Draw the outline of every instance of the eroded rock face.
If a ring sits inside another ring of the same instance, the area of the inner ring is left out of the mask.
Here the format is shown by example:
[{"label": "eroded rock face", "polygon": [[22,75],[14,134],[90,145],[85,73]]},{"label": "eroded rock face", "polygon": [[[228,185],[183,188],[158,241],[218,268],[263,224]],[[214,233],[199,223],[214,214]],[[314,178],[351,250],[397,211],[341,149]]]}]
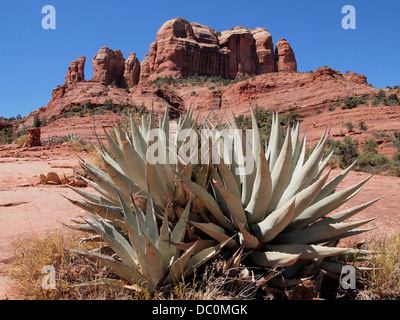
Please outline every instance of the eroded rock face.
[{"label": "eroded rock face", "polygon": [[85,80],[84,71],[86,59],[86,57],[82,56],[83,57],[79,57],[76,61],[71,62],[66,75],[65,78],[65,84],[71,84],[77,82],[83,81]]},{"label": "eroded rock face", "polygon": [[132,52],[128,57],[125,62],[124,71],[123,78],[124,76],[125,83],[127,87],[131,87],[137,85],[139,81],[140,73],[140,64],[139,60],[134,52]]},{"label": "eroded rock face", "polygon": [[91,81],[102,82],[108,85],[113,84],[113,83],[120,86],[123,86],[124,78],[125,60],[120,50],[113,51],[107,47],[102,47],[96,55],[92,60],[93,66],[93,77]]},{"label": "eroded rock face", "polygon": [[271,34],[266,29],[258,27],[251,31],[255,41],[256,51],[257,57],[258,59],[257,64],[258,70],[258,74],[261,74],[275,72],[274,47]]},{"label": "eroded rock face", "polygon": [[296,61],[294,52],[290,45],[286,40],[287,39],[280,39],[276,45],[275,55],[276,67],[276,71],[281,72],[296,72],[297,70],[297,63]]},{"label": "eroded rock face", "polygon": [[212,29],[206,26],[196,23],[189,23],[185,18],[177,18],[168,21],[161,27],[156,36],[156,41],[151,44],[148,54],[141,65],[141,82],[148,80],[153,80],[157,78],[189,76],[198,74],[217,75],[221,74],[221,49],[218,44],[218,38]]},{"label": "eroded rock face", "polygon": [[220,45],[223,51],[224,58],[227,62],[227,70],[226,74],[221,76],[232,79],[239,77],[249,76],[257,74],[257,64],[258,58],[256,52],[255,40],[250,30],[239,26],[231,30],[222,32],[221,36],[219,38]]},{"label": "eroded rock face", "polygon": [[271,34],[264,28],[250,29],[238,26],[234,29],[216,33],[213,29],[195,22],[189,23],[185,18],[175,18],[164,23],[157,33],[156,40],[150,45],[149,53],[141,64],[140,83],[159,78],[174,77],[183,77],[195,75],[213,75],[231,79],[239,77],[250,76],[278,71],[278,65],[280,70],[292,72],[298,70],[293,50],[286,41],[281,41],[276,51],[279,56],[278,63],[275,62],[273,41]]}]

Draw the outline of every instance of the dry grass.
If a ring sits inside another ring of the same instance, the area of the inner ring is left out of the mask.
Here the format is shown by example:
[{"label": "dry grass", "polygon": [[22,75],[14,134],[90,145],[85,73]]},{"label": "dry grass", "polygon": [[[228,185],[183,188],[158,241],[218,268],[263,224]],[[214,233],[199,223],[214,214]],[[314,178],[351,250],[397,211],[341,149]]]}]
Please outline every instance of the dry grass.
[{"label": "dry grass", "polygon": [[[80,242],[83,233],[55,233],[42,238],[15,242],[12,247],[13,251],[10,266],[6,274],[13,280],[13,287],[22,299],[37,300],[173,300],[225,300],[290,299],[290,293],[299,291],[297,287],[288,292],[267,287],[257,276],[252,275],[253,281],[248,281],[249,277],[242,277],[249,269],[240,269],[235,276],[224,270],[224,258],[217,259],[190,280],[177,279],[174,284],[160,288],[157,292],[137,291],[133,290],[114,275],[108,268],[65,249],[73,249],[88,250],[99,248],[102,244],[95,242]],[[378,253],[368,258],[363,264],[368,267],[375,267],[363,279],[366,284],[363,288],[358,289],[356,299],[362,300],[395,299],[400,299],[400,234],[387,237],[377,242],[370,242],[366,248]],[[46,289],[42,287],[42,282],[46,275],[42,273],[42,268],[47,265],[54,266],[56,279],[56,289]],[[109,285],[99,284],[103,278],[114,279]],[[80,285],[89,282],[97,285],[85,286]],[[313,296],[320,294],[313,292]]]},{"label": "dry grass", "polygon": [[[13,280],[13,288],[23,299],[34,300],[95,299],[129,299],[134,298],[132,294],[125,289],[99,286],[85,287],[75,287],[74,285],[102,278],[109,275],[109,271],[96,263],[64,249],[67,248],[78,249],[79,237],[75,234],[56,233],[41,238],[14,242],[12,246],[13,250],[11,261],[11,266],[6,274]],[[44,279],[49,273],[42,274],[42,269],[46,266],[53,266],[55,270],[55,289],[47,289],[43,288],[42,283]],[[91,243],[85,243],[81,249],[86,250],[93,248],[97,244]]]},{"label": "dry grass", "polygon": [[[195,300],[228,299],[221,283],[221,279],[215,277],[213,272],[213,276],[208,279],[211,281],[197,281],[196,275],[189,283],[178,278],[175,284],[163,287],[156,292],[150,293],[144,290],[138,291],[130,289],[128,284],[120,281],[108,268],[65,249],[82,250],[89,250],[99,248],[102,244],[95,242],[80,242],[83,233],[73,233],[69,232],[49,234],[41,238],[13,242],[12,247],[12,256],[10,260],[10,266],[5,273],[11,278],[14,291],[23,299],[32,300],[166,300]],[[43,288],[43,281],[47,283],[49,272],[41,273],[45,266],[54,266],[56,287],[52,289]],[[101,284],[103,278],[113,279],[113,282],[107,285]],[[85,286],[81,284],[97,282],[98,285]]]},{"label": "dry grass", "polygon": [[374,268],[373,270],[368,272],[367,279],[367,284],[364,290],[359,293],[358,299],[371,300],[381,300],[400,299],[400,234],[390,234],[377,241],[370,242],[365,249],[372,250],[377,254],[373,254],[367,261],[366,267]]}]

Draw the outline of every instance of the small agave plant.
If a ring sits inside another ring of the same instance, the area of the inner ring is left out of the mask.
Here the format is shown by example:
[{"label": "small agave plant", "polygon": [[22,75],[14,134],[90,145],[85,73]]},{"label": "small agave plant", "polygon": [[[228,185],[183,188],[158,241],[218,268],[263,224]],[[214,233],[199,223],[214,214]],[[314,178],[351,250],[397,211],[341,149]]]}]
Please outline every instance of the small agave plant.
[{"label": "small agave plant", "polygon": [[[160,139],[157,143],[150,137],[155,128],[167,138],[172,130],[167,108],[164,117],[160,116],[158,129],[153,110],[147,126],[144,117],[140,126],[131,117],[130,134],[119,127],[115,128],[116,141],[105,131],[109,152],[102,148],[98,149],[105,166],[105,172],[82,160],[81,165],[90,179],[82,178],[99,193],[93,194],[72,187],[84,200],[69,200],[89,213],[89,219],[75,219],[75,224],[69,227],[99,234],[115,254],[109,255],[95,251],[78,253],[92,257],[111,267],[116,274],[130,283],[151,289],[190,276],[194,270],[210,260],[223,248],[248,251],[252,263],[262,267],[285,267],[284,275],[291,279],[307,262],[316,261],[323,268],[333,271],[341,266],[326,259],[350,251],[346,248],[338,248],[333,245],[336,240],[370,230],[359,228],[370,221],[343,222],[380,199],[380,198],[337,213],[331,213],[358,193],[369,178],[343,190],[335,192],[337,187],[355,164],[352,165],[330,181],[325,170],[331,156],[323,158],[324,151],[329,135],[325,133],[306,161],[306,134],[300,141],[299,124],[288,128],[284,137],[278,118],[278,114],[274,114],[269,142],[263,147],[253,111],[252,116],[253,124],[251,146],[245,136],[238,134],[240,130],[231,115],[228,124],[223,124],[217,117],[214,126],[207,116],[200,126],[192,119],[193,108],[189,109],[188,114],[178,122],[174,139]],[[194,131],[210,144],[197,142],[196,149],[200,156],[209,160],[201,164],[188,160],[185,142],[191,139],[190,134]],[[154,162],[151,158],[155,145],[159,156],[164,156],[165,163]],[[211,151],[216,151],[220,161],[214,162]],[[227,145],[232,145],[233,156],[226,152]],[[246,162],[253,170],[247,170],[241,165]]]}]

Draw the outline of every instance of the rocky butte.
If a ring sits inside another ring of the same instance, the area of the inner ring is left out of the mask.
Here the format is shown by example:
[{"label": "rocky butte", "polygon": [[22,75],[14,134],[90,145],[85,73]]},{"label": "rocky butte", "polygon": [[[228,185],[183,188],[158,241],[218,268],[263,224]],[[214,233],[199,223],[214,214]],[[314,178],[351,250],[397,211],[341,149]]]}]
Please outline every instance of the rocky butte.
[{"label": "rocky butte", "polygon": [[[126,61],[120,50],[113,50],[107,47],[102,47],[92,60],[93,68],[93,74],[92,81],[109,85],[114,84],[123,88],[133,86],[160,78],[173,77],[184,77],[198,75],[218,76],[228,79],[232,79],[276,72],[297,72],[297,66],[294,52],[288,42],[283,39],[278,42],[275,49],[273,44],[272,37],[268,30],[263,28],[248,29],[240,26],[223,32],[216,32],[211,28],[195,22],[189,23],[186,19],[179,17],[164,23],[156,35],[156,40],[150,46],[149,52],[141,63],[135,53],[131,52]],[[77,61],[72,61],[65,78],[66,85],[84,81],[85,57],[79,57]]]},{"label": "rocky butte", "polygon": [[[92,114],[91,121],[103,126],[111,126],[111,121],[117,121],[118,115],[110,111],[102,117],[106,105],[127,107],[154,106],[156,111],[164,109],[167,103],[170,107],[170,116],[175,118],[184,113],[191,104],[196,105],[198,113],[207,114],[210,109],[218,110],[231,109],[236,115],[249,113],[249,104],[270,110],[274,108],[283,113],[288,110],[299,112],[305,116],[326,108],[331,104],[340,105],[347,97],[365,97],[376,95],[379,90],[369,85],[365,76],[354,73],[343,74],[328,67],[319,68],[313,72],[297,72],[297,63],[294,51],[286,39],[281,39],[274,45],[272,37],[267,29],[260,27],[251,29],[240,26],[221,32],[204,25],[178,17],[164,23],[158,31],[143,61],[139,61],[134,51],[125,59],[121,51],[102,47],[92,59],[93,69],[93,78],[86,81],[84,72],[86,57],[81,57],[71,62],[65,77],[65,83],[53,90],[51,100],[47,106],[39,108],[26,117],[23,125],[27,127],[31,126],[35,115],[48,120],[43,132],[44,137],[70,133],[72,130],[84,137],[92,136],[85,117]],[[216,83],[209,82],[168,84],[169,78],[182,78],[196,75],[217,76],[224,80]],[[168,78],[163,82],[153,82],[159,78]],[[78,114],[73,110],[79,110],[81,117],[73,117]],[[340,128],[343,120],[338,120]]]}]

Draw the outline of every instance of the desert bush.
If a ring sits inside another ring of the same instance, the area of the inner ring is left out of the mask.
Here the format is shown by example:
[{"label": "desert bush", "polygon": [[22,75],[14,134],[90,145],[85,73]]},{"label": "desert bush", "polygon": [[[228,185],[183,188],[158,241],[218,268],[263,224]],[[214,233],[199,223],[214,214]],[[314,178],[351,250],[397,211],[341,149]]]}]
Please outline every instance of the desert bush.
[{"label": "desert bush", "polygon": [[353,131],[354,127],[354,124],[351,122],[345,122],[347,123],[343,123],[343,127],[347,128],[349,133]]}]

